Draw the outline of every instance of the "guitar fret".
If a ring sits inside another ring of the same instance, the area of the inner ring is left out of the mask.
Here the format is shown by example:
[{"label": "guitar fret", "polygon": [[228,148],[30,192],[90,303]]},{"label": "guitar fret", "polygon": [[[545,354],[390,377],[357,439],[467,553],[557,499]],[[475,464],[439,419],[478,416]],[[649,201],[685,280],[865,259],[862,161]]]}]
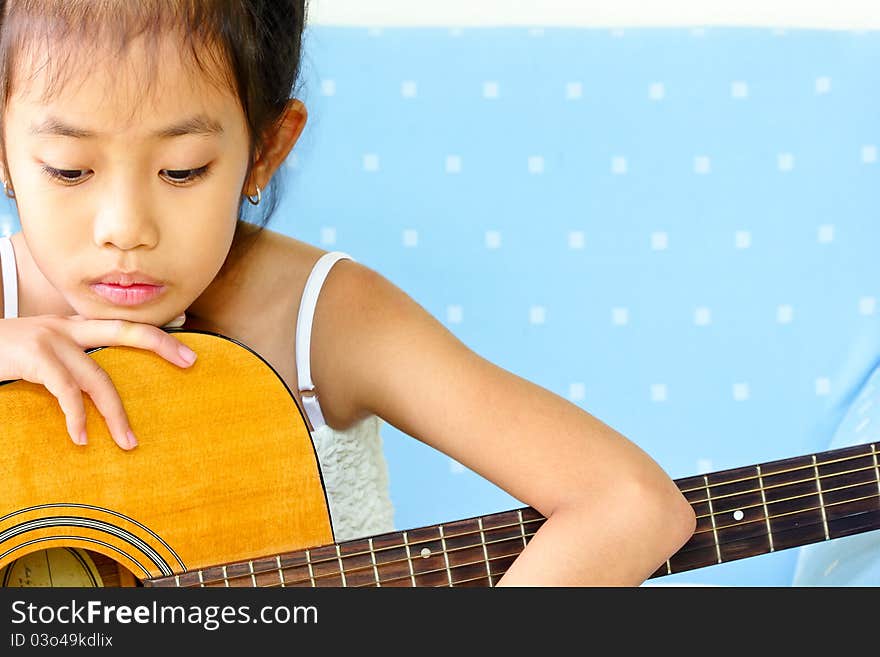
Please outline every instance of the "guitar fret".
[{"label": "guitar fret", "polygon": [[310,550],[306,549],[305,552],[308,568],[310,582],[312,587],[317,587],[314,574],[313,566],[311,561]]},{"label": "guitar fret", "polygon": [[446,544],[443,526],[442,524],[438,526],[441,542],[445,565],[448,581],[448,586],[451,587],[453,586],[452,577],[448,556],[448,552]]},{"label": "guitar fret", "polygon": [[878,494],[880,494],[880,466],[878,466],[878,460],[877,453],[875,449],[875,444],[871,444],[871,450],[875,472],[875,476],[877,480],[878,486]]},{"label": "guitar fret", "polygon": [[756,465],[756,470],[758,478],[758,482],[761,495],[763,510],[764,510],[770,553],[775,550],[773,539],[769,513],[760,465]]},{"label": "guitar fret", "polygon": [[276,555],[275,560],[276,560],[277,568],[278,573],[281,587],[287,587],[285,582],[282,568],[280,559],[280,555]]},{"label": "guitar fret", "polygon": [[381,584],[378,571],[373,542],[373,538],[371,536],[368,541],[369,545],[369,549],[371,557],[372,567],[376,584],[377,587],[381,587]]},{"label": "guitar fret", "polygon": [[814,474],[816,481],[816,485],[819,497],[819,503],[821,514],[823,527],[826,541],[830,539],[829,531],[824,503],[822,490],[817,463],[816,456],[812,454],[812,459]]},{"label": "guitar fret", "polygon": [[[880,528],[880,442],[716,472],[674,481],[697,514],[698,527],[683,547],[660,565],[650,577],[676,573]],[[206,587],[225,586],[339,586],[402,586],[495,586],[544,519],[534,508],[525,507],[501,513],[413,529],[404,532],[315,547],[311,549],[208,567],[144,580],[144,586]]]},{"label": "guitar fret", "polygon": [[340,548],[339,544],[336,544],[336,548],[337,560],[339,564],[341,580],[342,580],[342,587],[347,587],[346,579],[344,571],[344,567],[342,562]]},{"label": "guitar fret", "polygon": [[518,509],[517,511],[520,529],[524,549],[527,546],[527,540],[525,532],[523,517],[522,513],[522,509]]},{"label": "guitar fret", "polygon": [[480,534],[483,551],[489,583],[489,587],[494,586],[486,544],[485,534],[484,534],[482,517],[478,518],[478,523]]},{"label": "guitar fret", "polygon": [[412,587],[416,587],[418,585],[416,583],[412,560],[406,531],[404,531],[402,535],[404,541],[404,545],[406,552],[406,556],[409,568],[410,578]]},{"label": "guitar fret", "polygon": [[714,540],[717,559],[717,563],[722,563],[722,560],[715,518],[712,506],[710,487],[707,476],[705,474],[703,478],[706,488],[706,493],[709,512]]}]

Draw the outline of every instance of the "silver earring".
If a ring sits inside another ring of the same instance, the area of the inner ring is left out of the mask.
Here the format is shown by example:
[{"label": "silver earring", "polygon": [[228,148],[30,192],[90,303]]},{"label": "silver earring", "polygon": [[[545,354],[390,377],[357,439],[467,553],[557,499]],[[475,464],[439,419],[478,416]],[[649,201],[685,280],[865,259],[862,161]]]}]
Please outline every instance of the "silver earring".
[{"label": "silver earring", "polygon": [[15,196],[14,191],[12,191],[8,184],[8,182],[4,180],[3,183],[4,191],[7,197],[11,198],[15,198]]},{"label": "silver earring", "polygon": [[253,205],[259,205],[261,201],[261,190],[259,186],[260,185],[256,185],[256,201],[250,195],[246,195],[247,200]]}]

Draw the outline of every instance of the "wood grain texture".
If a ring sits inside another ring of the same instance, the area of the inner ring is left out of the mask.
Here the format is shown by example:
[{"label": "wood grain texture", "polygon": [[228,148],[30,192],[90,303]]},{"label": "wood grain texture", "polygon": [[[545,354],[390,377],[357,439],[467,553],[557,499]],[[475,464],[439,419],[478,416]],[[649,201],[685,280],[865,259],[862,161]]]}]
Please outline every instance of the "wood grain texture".
[{"label": "wood grain texture", "polygon": [[124,347],[99,348],[88,353],[112,377],[140,444],[135,450],[122,451],[111,439],[104,420],[88,396],[84,395],[89,445],[75,446],[67,435],[64,418],[56,399],[43,386],[20,380],[0,383],[0,439],[5,447],[0,462],[0,567],[33,550],[69,545],[101,554],[120,564],[140,580],[331,542],[332,530],[317,459],[303,415],[287,387],[266,362],[244,345],[215,334],[185,330],[169,331],[199,354],[196,364],[184,370],[147,351]]}]

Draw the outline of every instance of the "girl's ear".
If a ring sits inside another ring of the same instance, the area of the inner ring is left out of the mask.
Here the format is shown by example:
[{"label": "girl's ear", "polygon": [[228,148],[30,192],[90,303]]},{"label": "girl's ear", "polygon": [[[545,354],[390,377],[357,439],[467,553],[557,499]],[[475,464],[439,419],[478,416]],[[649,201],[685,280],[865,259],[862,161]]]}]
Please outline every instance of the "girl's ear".
[{"label": "girl's ear", "polygon": [[299,99],[291,98],[288,103],[275,129],[267,133],[263,146],[259,152],[248,181],[243,192],[251,196],[256,194],[255,185],[259,185],[261,189],[265,189],[272,176],[284,161],[301,135],[308,118],[306,107]]}]

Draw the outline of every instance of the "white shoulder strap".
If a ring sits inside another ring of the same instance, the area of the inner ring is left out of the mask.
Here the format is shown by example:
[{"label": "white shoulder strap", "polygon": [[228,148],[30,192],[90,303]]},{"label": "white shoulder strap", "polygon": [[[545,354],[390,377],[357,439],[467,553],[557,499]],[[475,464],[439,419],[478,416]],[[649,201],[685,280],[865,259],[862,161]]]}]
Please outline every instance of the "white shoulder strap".
[{"label": "white shoulder strap", "polygon": [[14,318],[18,317],[18,305],[17,272],[14,250],[10,237],[0,237],[0,267],[2,267],[4,311],[4,318]]},{"label": "white shoulder strap", "polygon": [[[305,284],[299,309],[296,328],[295,349],[299,392],[309,392],[314,390],[314,384],[311,377],[310,360],[310,350],[311,332],[318,295],[332,266],[341,259],[354,259],[346,253],[335,251],[323,254],[315,264]],[[314,430],[325,424],[316,395],[302,395],[303,405]]]}]

